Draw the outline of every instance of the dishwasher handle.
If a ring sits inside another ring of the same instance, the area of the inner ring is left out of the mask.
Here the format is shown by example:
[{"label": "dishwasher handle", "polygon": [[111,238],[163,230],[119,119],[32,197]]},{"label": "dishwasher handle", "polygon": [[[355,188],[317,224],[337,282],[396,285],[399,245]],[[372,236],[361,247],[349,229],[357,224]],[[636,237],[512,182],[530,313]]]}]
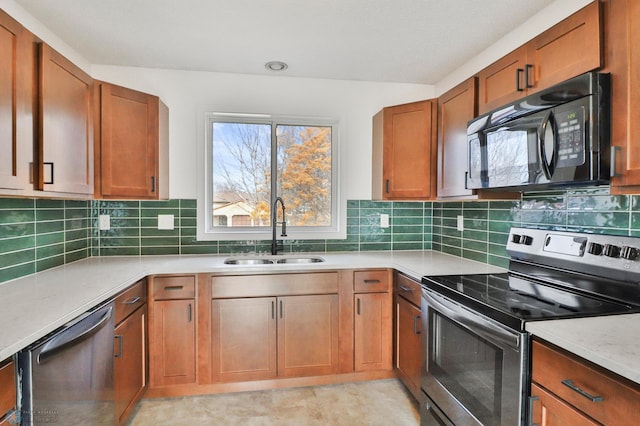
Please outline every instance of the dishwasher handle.
[{"label": "dishwasher handle", "polygon": [[113,315],[113,306],[107,306],[90,314],[80,321],[68,328],[63,330],[46,343],[43,346],[37,357],[38,364],[42,364],[46,362],[56,354],[62,350],[91,336],[97,332],[110,320]]}]

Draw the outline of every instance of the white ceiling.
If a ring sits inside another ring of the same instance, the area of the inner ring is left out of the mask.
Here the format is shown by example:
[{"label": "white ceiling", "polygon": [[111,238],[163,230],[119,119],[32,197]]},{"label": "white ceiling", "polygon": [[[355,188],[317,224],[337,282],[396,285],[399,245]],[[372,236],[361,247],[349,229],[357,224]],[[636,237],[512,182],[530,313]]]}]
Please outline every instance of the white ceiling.
[{"label": "white ceiling", "polygon": [[15,0],[27,11],[93,64],[257,74],[269,74],[263,65],[268,61],[277,60],[287,62],[290,68],[277,75],[350,80],[434,84],[555,0],[95,0]]}]

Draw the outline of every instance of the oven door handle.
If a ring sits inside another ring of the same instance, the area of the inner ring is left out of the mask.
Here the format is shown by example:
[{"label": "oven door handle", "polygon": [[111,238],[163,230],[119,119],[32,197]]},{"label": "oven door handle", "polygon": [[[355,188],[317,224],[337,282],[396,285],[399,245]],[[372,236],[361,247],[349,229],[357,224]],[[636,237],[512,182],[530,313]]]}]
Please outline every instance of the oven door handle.
[{"label": "oven door handle", "polygon": [[510,332],[478,315],[471,312],[461,306],[449,301],[443,297],[428,292],[424,289],[422,293],[428,304],[446,316],[468,328],[489,341],[497,341],[509,347],[517,350],[520,346],[520,335]]}]

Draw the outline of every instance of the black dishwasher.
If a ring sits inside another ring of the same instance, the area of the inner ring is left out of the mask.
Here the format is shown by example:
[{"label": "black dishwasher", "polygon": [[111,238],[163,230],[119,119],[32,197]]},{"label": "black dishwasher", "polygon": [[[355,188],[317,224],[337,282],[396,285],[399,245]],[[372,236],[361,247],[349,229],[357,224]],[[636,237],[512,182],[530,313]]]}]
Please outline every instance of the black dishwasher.
[{"label": "black dishwasher", "polygon": [[63,425],[81,424],[100,425],[113,425],[115,421],[113,390],[114,310],[114,304],[112,300],[78,317],[19,353],[18,364],[21,390],[20,405],[22,425],[56,424]]}]

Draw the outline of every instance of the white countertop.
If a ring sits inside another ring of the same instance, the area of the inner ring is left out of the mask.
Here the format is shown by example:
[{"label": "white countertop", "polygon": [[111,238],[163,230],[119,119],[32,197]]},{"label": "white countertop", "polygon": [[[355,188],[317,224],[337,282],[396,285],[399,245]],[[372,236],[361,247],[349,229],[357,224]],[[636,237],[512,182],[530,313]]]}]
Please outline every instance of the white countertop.
[{"label": "white countertop", "polygon": [[640,314],[628,314],[597,317],[530,322],[526,324],[526,330],[534,335],[539,337],[620,375],[640,384]]},{"label": "white countertop", "polygon": [[324,258],[325,262],[312,264],[266,265],[224,265],[224,255],[188,256],[106,257],[95,257],[82,260],[25,277],[0,284],[0,361],[10,356],[81,314],[113,296],[143,277],[154,274],[177,273],[272,273],[367,268],[392,268],[418,279],[424,275],[436,275],[503,272],[501,268],[433,251],[403,251],[399,252],[357,252],[312,254]]}]

